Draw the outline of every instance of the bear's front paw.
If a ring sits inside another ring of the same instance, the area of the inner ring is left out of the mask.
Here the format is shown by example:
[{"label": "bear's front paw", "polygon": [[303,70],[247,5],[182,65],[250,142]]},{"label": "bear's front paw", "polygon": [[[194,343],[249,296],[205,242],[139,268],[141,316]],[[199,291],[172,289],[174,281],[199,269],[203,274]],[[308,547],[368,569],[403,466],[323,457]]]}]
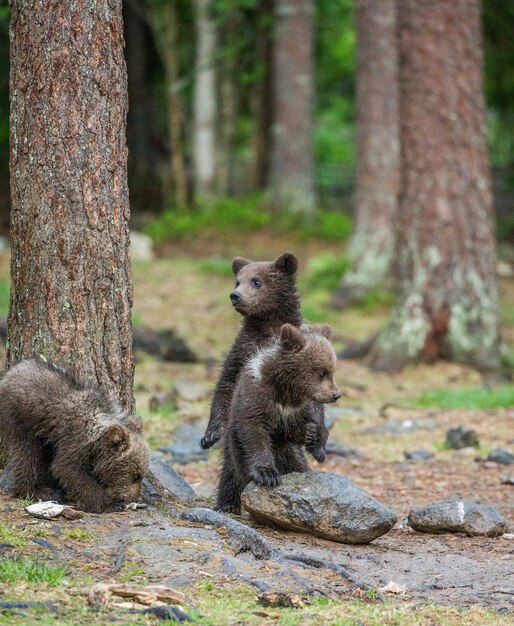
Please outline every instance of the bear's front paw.
[{"label": "bear's front paw", "polygon": [[83,495],[82,497],[77,499],[77,508],[83,511],[93,513],[99,513],[108,512],[109,508],[112,504],[105,492],[99,491],[98,493],[94,493],[87,497]]},{"label": "bear's front paw", "polygon": [[262,467],[262,466],[254,469],[251,473],[251,477],[253,481],[259,485],[273,487],[279,485],[281,480],[281,477],[276,468],[272,467]]},{"label": "bear's front paw", "polygon": [[314,457],[314,459],[320,463],[324,462],[325,458],[325,451],[323,447],[311,449],[312,448],[306,447],[307,451]]},{"label": "bear's front paw", "polygon": [[216,431],[207,431],[200,441],[201,448],[205,450],[209,448],[217,442],[220,438],[220,433]]}]

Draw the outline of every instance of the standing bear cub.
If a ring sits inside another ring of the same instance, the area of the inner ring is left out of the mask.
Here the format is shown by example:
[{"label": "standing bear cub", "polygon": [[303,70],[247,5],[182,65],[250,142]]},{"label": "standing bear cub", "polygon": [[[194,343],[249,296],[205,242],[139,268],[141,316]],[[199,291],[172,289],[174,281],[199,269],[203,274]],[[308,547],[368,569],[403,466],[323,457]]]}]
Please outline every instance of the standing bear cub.
[{"label": "standing bear cub", "polygon": [[[227,423],[235,387],[242,369],[258,350],[270,344],[279,336],[282,325],[287,323],[300,328],[302,323],[299,298],[296,286],[297,259],[292,253],[286,252],[272,262],[254,262],[241,257],[235,257],[232,262],[232,270],[236,277],[235,289],[229,294],[234,309],[244,317],[243,324],[224,363],[214,394],[208,426],[201,443],[202,448],[209,448],[223,436]],[[329,434],[324,423],[324,413],[322,404],[312,403],[310,407],[312,424],[317,426],[316,433],[307,449],[320,463],[325,457],[325,445]]]},{"label": "standing bear cub", "polygon": [[241,510],[241,494],[245,486],[252,480],[261,485],[272,486],[279,484],[281,475],[293,472],[305,472],[308,468],[302,445],[308,445],[311,438],[316,436],[316,426],[311,420],[313,404],[333,403],[341,396],[333,379],[336,363],[336,356],[330,341],[331,332],[328,326],[299,329],[286,323],[281,329],[279,338],[248,361],[239,378],[233,397],[225,439],[223,468],[220,478],[216,507],[221,511],[239,514]]},{"label": "standing bear cub", "polygon": [[148,469],[149,451],[142,435],[142,423],[140,418],[128,414],[98,386],[84,384],[70,372],[39,359],[27,359],[12,367],[0,382],[0,440],[8,455],[6,470],[11,480],[10,490],[14,496],[57,500],[62,493],[75,499],[79,508],[93,513],[119,509],[120,503],[136,501],[140,495],[142,480]]}]

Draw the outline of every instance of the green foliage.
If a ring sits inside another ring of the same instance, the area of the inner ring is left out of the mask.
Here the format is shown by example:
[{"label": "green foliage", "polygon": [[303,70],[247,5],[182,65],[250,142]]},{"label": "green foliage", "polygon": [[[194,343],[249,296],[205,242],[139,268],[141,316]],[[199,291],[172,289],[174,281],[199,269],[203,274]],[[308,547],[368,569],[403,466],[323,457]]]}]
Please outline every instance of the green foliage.
[{"label": "green foliage", "polygon": [[10,292],[10,284],[9,280],[0,280],[0,315],[7,315],[9,310]]},{"label": "green foliage", "polygon": [[307,265],[307,275],[299,281],[302,289],[322,289],[331,291],[337,287],[342,277],[349,269],[349,260],[344,256],[340,255],[336,256],[334,253],[327,252],[310,258]]},{"label": "green foliage", "polygon": [[198,268],[202,271],[208,273],[230,277],[234,276],[233,275],[232,268],[232,263],[230,259],[218,257],[208,257],[210,258],[203,259],[198,262]]},{"label": "green foliage", "polygon": [[66,570],[64,566],[48,566],[45,562],[34,561],[26,557],[21,558],[15,557],[4,557],[0,562],[0,582],[11,584],[22,582],[35,583],[45,583],[50,586],[56,586],[60,584],[66,575]]},{"label": "green foliage", "polygon": [[509,407],[514,405],[514,385],[504,385],[499,387],[489,388],[445,389],[428,391],[423,393],[417,400],[418,405],[424,407],[434,406],[451,409],[461,408],[470,409],[492,409],[504,407]]},{"label": "green foliage", "polygon": [[393,292],[376,288],[368,290],[360,301],[354,305],[355,307],[366,312],[368,314],[373,314],[382,309],[391,307],[395,301],[395,297]]},{"label": "green foliage", "polygon": [[342,242],[350,236],[353,226],[352,220],[346,214],[319,209],[312,220],[303,219],[296,213],[286,213],[276,214],[265,207],[265,203],[261,195],[255,194],[242,199],[222,198],[201,205],[189,212],[176,211],[169,209],[148,224],[144,231],[157,243],[175,239],[190,239],[203,232],[219,233],[248,233],[269,228],[276,232],[290,233],[303,238],[316,238]]}]

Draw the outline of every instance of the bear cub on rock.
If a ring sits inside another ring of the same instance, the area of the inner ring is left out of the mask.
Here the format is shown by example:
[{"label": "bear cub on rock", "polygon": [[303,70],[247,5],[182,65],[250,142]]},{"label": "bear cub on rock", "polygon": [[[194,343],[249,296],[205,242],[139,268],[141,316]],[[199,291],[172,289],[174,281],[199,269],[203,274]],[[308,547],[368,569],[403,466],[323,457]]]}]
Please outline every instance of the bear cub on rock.
[{"label": "bear cub on rock", "polygon": [[312,422],[312,405],[334,402],[341,396],[334,381],[336,356],[330,341],[331,329],[327,326],[297,328],[289,323],[281,327],[279,337],[273,343],[257,352],[247,363],[240,375],[233,396],[225,438],[223,470],[220,477],[217,500],[217,510],[239,514],[241,510],[241,494],[245,486],[252,480],[260,485],[275,486],[279,484],[281,475],[293,472],[305,472],[308,468],[302,445],[308,446],[312,437],[316,438],[317,425]]},{"label": "bear cub on rock", "polygon": [[[244,317],[242,326],[224,363],[214,394],[208,426],[200,445],[205,449],[210,447],[223,436],[226,427],[236,383],[243,368],[259,349],[271,344],[279,336],[282,325],[288,323],[299,328],[302,323],[299,298],[296,286],[297,259],[292,253],[286,252],[272,262],[254,262],[241,257],[235,257],[232,262],[232,270],[236,277],[235,289],[230,294],[233,308]],[[329,434],[325,426],[323,405],[311,403],[311,420],[317,427],[316,437],[311,439],[308,450],[320,463],[325,457],[325,445]]]},{"label": "bear cub on rock", "polygon": [[62,493],[75,499],[79,508],[91,512],[118,511],[122,502],[136,501],[140,495],[142,480],[148,469],[149,451],[142,434],[142,423],[140,417],[129,415],[97,385],[88,385],[78,380],[71,372],[39,359],[27,359],[12,367],[0,382],[0,440],[8,455],[6,470],[10,478],[9,492],[18,497],[34,497],[45,500],[60,499]]}]

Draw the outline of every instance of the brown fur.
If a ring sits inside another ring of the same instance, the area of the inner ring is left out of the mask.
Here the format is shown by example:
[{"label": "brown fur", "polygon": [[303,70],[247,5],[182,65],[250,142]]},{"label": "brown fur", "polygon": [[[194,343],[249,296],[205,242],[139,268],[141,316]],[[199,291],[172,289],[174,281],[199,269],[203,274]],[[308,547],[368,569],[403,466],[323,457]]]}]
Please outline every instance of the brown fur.
[{"label": "brown fur", "polygon": [[307,464],[302,447],[312,434],[312,406],[316,403],[322,404],[336,401],[340,396],[333,378],[336,364],[336,356],[330,341],[330,329],[326,326],[299,329],[286,323],[281,329],[280,338],[250,359],[240,375],[233,397],[225,440],[223,469],[220,478],[217,503],[218,508],[224,512],[240,513],[240,495],[245,486],[252,480],[261,485],[273,486],[279,484],[281,475],[295,471],[302,472],[307,471]]},{"label": "brown fur", "polygon": [[58,499],[61,491],[75,499],[82,510],[100,512],[119,508],[119,503],[135,501],[139,498],[142,480],[148,468],[149,451],[142,435],[142,423],[139,417],[129,415],[98,386],[84,384],[68,371],[38,359],[26,359],[10,369],[0,383],[0,438],[8,456],[6,469],[12,477],[11,492],[16,496]]},{"label": "brown fur", "polygon": [[[243,324],[223,365],[222,371],[216,387],[211,408],[209,423],[201,444],[203,448],[208,448],[221,438],[225,430],[235,387],[241,370],[256,351],[273,342],[279,335],[281,326],[286,323],[299,327],[302,323],[300,311],[299,298],[296,286],[297,257],[287,251],[273,262],[255,262],[236,256],[231,263],[236,279],[235,289],[230,295],[235,310],[244,317]],[[309,443],[308,450],[320,461],[324,460],[324,450],[328,434],[324,424],[323,405],[313,403],[312,408],[313,436]]]}]

